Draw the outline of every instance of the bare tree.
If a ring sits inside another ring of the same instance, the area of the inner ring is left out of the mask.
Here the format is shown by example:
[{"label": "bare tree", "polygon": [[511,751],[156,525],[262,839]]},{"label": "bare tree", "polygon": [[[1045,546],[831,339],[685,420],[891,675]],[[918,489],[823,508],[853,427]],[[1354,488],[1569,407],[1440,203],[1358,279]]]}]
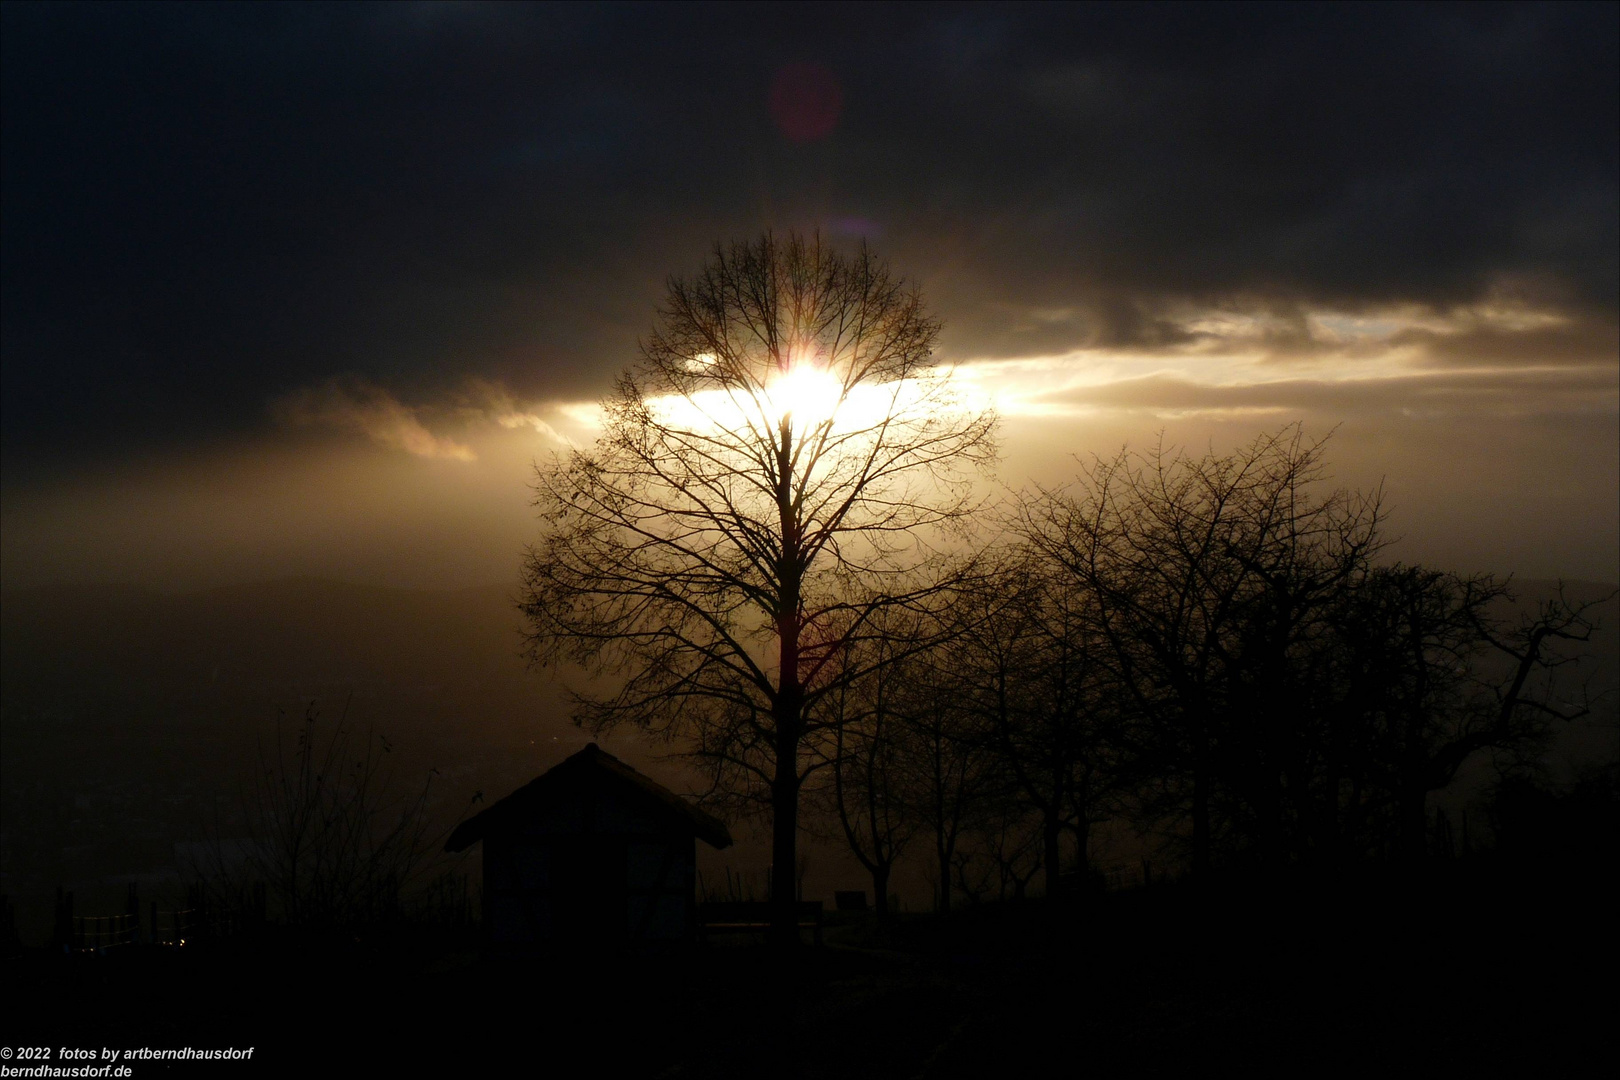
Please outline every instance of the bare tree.
[{"label": "bare tree", "polygon": [[833,730],[830,799],[842,839],[872,878],[877,916],[888,917],[889,884],[893,867],[916,833],[917,818],[911,799],[914,780],[914,747],[909,739],[908,715],[921,704],[916,682],[922,664],[916,655],[890,662],[889,656],[912,653],[918,629],[914,620],[876,619],[873,626],[884,631],[863,649],[880,654],[864,658],[847,650],[843,663],[864,670],[862,678],[833,680],[833,688],[821,699],[819,710],[828,714],[823,720]]},{"label": "bare tree", "polygon": [[1502,612],[1511,595],[1495,578],[1377,564],[1383,515],[1379,496],[1327,488],[1323,441],[1308,442],[1295,425],[1228,454],[1127,453],[1095,465],[1072,492],[1044,492],[1024,504],[1023,529],[1035,550],[1081,589],[1097,647],[1088,652],[1134,720],[1128,740],[1146,808],[1189,823],[1193,868],[1205,870],[1219,841],[1232,854],[1269,866],[1399,852],[1411,863],[1425,857],[1428,794],[1450,783],[1466,760],[1483,750],[1520,754],[1537,745],[1555,720],[1580,716],[1586,707],[1559,689],[1556,676],[1594,629],[1587,607],[1555,599],[1515,622]]},{"label": "bare tree", "polygon": [[357,732],[347,724],[347,712],[324,731],[313,703],[291,733],[278,717],[273,743],[259,746],[254,779],[243,789],[244,840],[235,851],[217,829],[202,863],[194,868],[215,898],[227,904],[240,903],[257,882],[266,889],[267,906],[289,925],[312,931],[350,931],[399,918],[407,893],[422,885],[438,846],[431,832],[429,802],[435,770],[426,771],[419,787],[404,788],[397,782],[391,743],[375,731]]},{"label": "bare tree", "polygon": [[1597,626],[1590,613],[1602,600],[1576,604],[1559,594],[1538,604],[1535,611],[1513,614],[1511,586],[1488,575],[1465,576],[1411,565],[1375,569],[1348,594],[1336,617],[1338,644],[1347,678],[1342,697],[1360,732],[1364,768],[1376,792],[1386,798],[1393,818],[1390,829],[1403,861],[1420,864],[1427,856],[1427,795],[1448,786],[1469,757],[1489,749],[1514,762],[1540,749],[1555,723],[1587,715],[1589,703],[1558,677],[1580,658],[1569,646],[1589,641]]},{"label": "bare tree", "polygon": [[952,858],[956,890],[971,903],[983,901],[993,890],[996,900],[1025,899],[1030,882],[1045,868],[1045,816],[1024,799],[1015,783],[1007,782],[995,788],[988,787],[983,791],[963,844],[959,845]]},{"label": "bare tree", "polygon": [[1189,813],[1194,870],[1208,867],[1218,802],[1235,781],[1265,846],[1282,814],[1279,798],[1289,764],[1285,724],[1295,713],[1286,676],[1289,653],[1347,581],[1364,570],[1381,546],[1379,496],[1323,489],[1325,442],[1309,443],[1297,426],[1258,439],[1233,454],[1192,457],[1159,447],[1145,455],[1126,453],[1094,464],[1073,493],[1045,492],[1025,504],[1024,530],[1033,547],[1089,594],[1101,648],[1096,652],[1138,719],[1136,749],[1174,808]]},{"label": "bare tree", "polygon": [[860,676],[859,667],[838,662],[852,646],[873,634],[872,614],[895,605],[927,606],[953,576],[941,538],[975,509],[972,482],[994,460],[994,415],[963,407],[947,374],[930,364],[939,324],[925,312],[922,298],[863,247],[847,258],[814,239],[766,237],[717,249],[695,278],[672,280],[654,330],[604,406],[604,432],[593,447],[571,451],[537,468],[536,499],[543,535],[526,555],[522,599],[533,662],[572,661],[621,681],[612,694],[579,696],[578,720],[596,731],[627,723],[684,742],[710,772],[716,790],[761,799],[772,818],[774,940],[790,941],[799,792],[809,772],[836,755],[811,750],[831,734],[813,707],[838,681]]},{"label": "bare tree", "polygon": [[1108,815],[1118,770],[1115,766],[1116,715],[1103,665],[1096,656],[1102,644],[1090,590],[1027,548],[1005,554],[1000,567],[963,607],[962,656],[956,667],[961,702],[976,716],[976,737],[995,755],[1017,799],[1040,820],[1039,864],[1045,872],[1046,895],[1059,896],[1064,833],[1074,837],[1077,868],[1086,869],[1092,827]]},{"label": "bare tree", "polygon": [[[936,886],[936,911],[945,912],[951,909],[953,881],[960,878],[962,840],[983,832],[1006,782],[1006,769],[992,737],[987,737],[983,717],[971,700],[975,682],[967,673],[978,671],[983,661],[978,644],[964,632],[981,615],[968,604],[957,603],[946,636],[920,658],[908,678],[910,703],[898,736],[903,753],[911,813],[931,835],[934,849],[930,874]],[[966,596],[982,595],[982,589],[973,589]]]}]

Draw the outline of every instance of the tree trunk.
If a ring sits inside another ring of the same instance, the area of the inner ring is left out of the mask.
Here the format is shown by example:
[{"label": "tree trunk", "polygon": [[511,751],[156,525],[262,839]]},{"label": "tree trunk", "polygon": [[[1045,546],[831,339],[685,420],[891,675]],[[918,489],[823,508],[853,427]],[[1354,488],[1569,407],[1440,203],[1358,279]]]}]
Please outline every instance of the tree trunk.
[{"label": "tree trunk", "polygon": [[1043,817],[1043,854],[1047,900],[1057,900],[1061,888],[1060,877],[1060,824],[1055,798],[1052,804],[1047,807]]},{"label": "tree trunk", "polygon": [[1192,873],[1199,878],[1210,872],[1210,793],[1209,764],[1205,763],[1205,756],[1200,747],[1199,757],[1192,767]]},{"label": "tree trunk", "polygon": [[804,569],[799,552],[800,539],[792,502],[792,428],[786,416],[779,430],[777,498],[781,532],[782,558],[778,568],[781,590],[776,618],[779,643],[779,685],[773,708],[776,742],[775,772],[772,783],[772,838],[771,927],[768,939],[777,949],[790,950],[798,944],[796,870],[797,863],[796,826],[799,779],[797,763],[804,700],[799,671],[801,589]]},{"label": "tree trunk", "polygon": [[772,827],[771,916],[770,943],[780,948],[792,948],[798,941],[796,906],[797,829],[796,825],[798,788],[796,739],[790,744],[781,735],[783,729],[780,717],[778,723],[779,738],[775,776],[772,783]]},{"label": "tree trunk", "polygon": [[888,903],[888,888],[891,864],[881,862],[874,865],[871,872],[873,882],[875,911],[879,920],[887,919],[890,913]]}]

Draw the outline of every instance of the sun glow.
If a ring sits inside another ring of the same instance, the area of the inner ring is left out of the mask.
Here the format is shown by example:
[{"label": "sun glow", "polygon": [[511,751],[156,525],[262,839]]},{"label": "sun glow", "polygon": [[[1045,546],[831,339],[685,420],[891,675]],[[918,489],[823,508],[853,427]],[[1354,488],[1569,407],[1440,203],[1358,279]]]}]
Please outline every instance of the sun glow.
[{"label": "sun glow", "polygon": [[795,363],[769,382],[760,395],[763,411],[778,425],[784,421],[795,427],[812,428],[833,420],[843,404],[846,394],[842,381],[831,372],[810,362]]},{"label": "sun glow", "polygon": [[804,360],[750,388],[737,386],[661,395],[646,402],[661,423],[695,432],[727,432],[748,439],[758,438],[774,441],[784,422],[799,441],[812,433],[834,438],[875,431],[887,423],[903,417],[907,423],[940,411],[981,410],[989,404],[975,386],[952,378],[952,372],[935,370],[898,380],[847,385],[835,367]]}]

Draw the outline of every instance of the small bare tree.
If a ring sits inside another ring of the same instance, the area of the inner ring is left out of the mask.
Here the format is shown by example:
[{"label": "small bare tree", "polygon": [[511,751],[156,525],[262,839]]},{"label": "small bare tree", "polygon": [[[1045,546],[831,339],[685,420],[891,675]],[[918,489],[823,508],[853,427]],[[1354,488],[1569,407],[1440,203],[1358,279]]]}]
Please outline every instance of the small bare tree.
[{"label": "small bare tree", "polygon": [[289,925],[312,930],[349,930],[397,918],[405,892],[419,881],[436,846],[429,834],[428,800],[433,777],[430,770],[419,788],[401,790],[391,766],[392,747],[384,737],[372,731],[357,733],[342,718],[322,733],[313,703],[288,739],[279,719],[273,744],[259,748],[255,779],[243,793],[247,839],[239,872],[265,884],[273,907]]},{"label": "small bare tree", "polygon": [[[817,708],[832,731],[833,758],[828,765],[831,808],[847,847],[872,877],[876,913],[880,919],[889,916],[889,885],[893,867],[917,831],[918,818],[913,805],[916,745],[910,737],[912,711],[923,705],[917,682],[923,665],[914,648],[918,635],[929,633],[910,618],[875,618],[873,629],[883,631],[858,650],[847,650],[842,663],[864,672],[861,678],[836,680]],[[908,659],[891,661],[892,656],[904,654]]]},{"label": "small bare tree", "polygon": [[619,681],[615,693],[580,696],[577,720],[597,731],[626,723],[683,742],[710,771],[715,791],[757,800],[769,809],[773,841],[773,939],[791,942],[800,789],[811,771],[837,756],[822,745],[832,734],[813,706],[836,684],[861,673],[839,659],[873,631],[872,614],[888,607],[936,603],[956,573],[943,551],[942,536],[976,509],[972,481],[993,461],[995,417],[965,406],[931,356],[939,327],[918,295],[864,247],[846,258],[815,239],[766,237],[719,248],[695,278],[672,280],[655,329],[603,408],[604,431],[593,447],[571,451],[538,467],[535,489],[542,534],[525,559],[522,600],[533,662],[571,661]]},{"label": "small bare tree", "polygon": [[[1117,715],[1099,654],[1102,647],[1090,592],[1026,548],[1005,553],[1000,566],[958,611],[962,633],[953,669],[959,700],[974,718],[974,737],[994,756],[1011,798],[1039,819],[1038,865],[1045,871],[1046,896],[1059,895],[1063,834],[1072,835],[1078,867],[1086,868],[1093,827],[1110,814],[1117,772]],[[1023,814],[1000,813],[1010,822]]]},{"label": "small bare tree", "polygon": [[936,911],[944,913],[952,907],[953,869],[960,865],[964,840],[981,831],[1000,791],[1004,788],[1005,770],[993,738],[987,737],[981,716],[971,701],[972,680],[963,674],[977,670],[983,659],[975,642],[962,632],[964,612],[959,604],[949,638],[928,652],[911,677],[911,702],[900,737],[905,753],[912,815],[932,838],[932,863],[929,872],[935,886]]}]

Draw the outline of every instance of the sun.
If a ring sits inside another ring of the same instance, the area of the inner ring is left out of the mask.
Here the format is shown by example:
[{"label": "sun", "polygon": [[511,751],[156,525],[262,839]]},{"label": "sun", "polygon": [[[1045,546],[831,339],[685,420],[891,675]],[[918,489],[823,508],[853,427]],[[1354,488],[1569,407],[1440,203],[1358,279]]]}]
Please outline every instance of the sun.
[{"label": "sun", "polygon": [[792,428],[815,428],[834,419],[846,397],[846,387],[834,373],[808,360],[796,363],[767,383],[759,395],[764,412],[778,425],[785,422]]},{"label": "sun", "polygon": [[[782,369],[767,366],[765,375],[719,377],[711,388],[661,395],[648,401],[662,421],[691,429],[740,433],[752,431],[771,439],[785,426],[801,438],[807,432],[828,428],[841,419],[860,389],[847,387],[836,371],[809,355],[797,355]],[[683,361],[683,370],[695,373],[717,372],[720,362],[713,354],[704,353]]]},{"label": "sun", "polygon": [[769,362],[749,371],[742,364],[728,364],[709,352],[695,355],[679,363],[680,371],[701,376],[696,385],[646,400],[658,422],[708,439],[716,436],[774,443],[785,430],[799,443],[812,436],[845,445],[864,436],[878,437],[897,420],[915,424],[926,414],[965,413],[971,406],[981,411],[990,404],[978,387],[957,380],[952,369],[930,369],[898,380],[868,381],[850,377],[850,362],[829,361],[811,349],[796,350],[783,368]]}]

